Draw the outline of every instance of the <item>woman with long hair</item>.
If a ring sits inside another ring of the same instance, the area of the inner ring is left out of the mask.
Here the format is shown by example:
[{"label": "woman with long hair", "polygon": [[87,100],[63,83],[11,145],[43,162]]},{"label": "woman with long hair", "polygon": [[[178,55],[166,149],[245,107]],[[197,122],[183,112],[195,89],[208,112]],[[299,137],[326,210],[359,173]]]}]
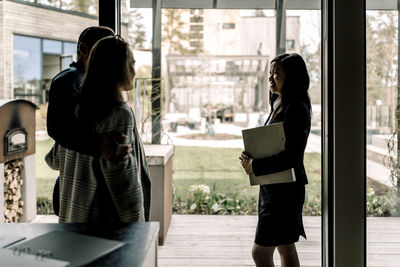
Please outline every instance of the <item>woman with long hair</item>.
[{"label": "woman with long hair", "polygon": [[300,235],[306,238],[302,217],[302,212],[305,196],[305,186],[308,182],[303,162],[304,155],[311,124],[311,105],[308,93],[309,85],[309,77],[305,62],[299,54],[283,54],[274,58],[271,62],[269,75],[270,91],[270,103],[271,111],[265,125],[282,122],[286,138],[284,151],[272,156],[258,159],[254,159],[245,150],[240,157],[241,163],[247,174],[253,173],[257,176],[269,174],[293,168],[295,171],[296,181],[291,183],[260,185],[258,208],[258,221],[252,253],[256,266],[269,267],[274,266],[273,253],[277,247],[281,260],[281,267],[293,267],[300,266],[295,244],[299,239]]},{"label": "woman with long hair", "polygon": [[80,92],[76,115],[78,119],[91,127],[98,136],[113,132],[119,132],[126,136],[124,142],[133,146],[127,164],[115,164],[100,158],[82,154],[56,145],[46,157],[47,163],[54,169],[60,170],[60,201],[59,222],[128,222],[149,220],[149,216],[151,184],[147,163],[142,144],[136,125],[134,113],[123,98],[123,92],[133,90],[133,80],[135,75],[133,55],[130,50],[128,43],[118,36],[104,37],[96,43],[90,53]]}]

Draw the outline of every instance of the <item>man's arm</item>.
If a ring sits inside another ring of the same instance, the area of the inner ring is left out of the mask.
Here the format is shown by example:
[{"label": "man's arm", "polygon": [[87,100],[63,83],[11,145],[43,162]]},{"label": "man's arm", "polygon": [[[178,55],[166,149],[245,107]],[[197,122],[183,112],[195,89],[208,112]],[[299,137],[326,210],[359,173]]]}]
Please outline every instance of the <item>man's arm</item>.
[{"label": "man's arm", "polygon": [[65,76],[54,80],[51,85],[49,95],[49,102],[47,114],[47,129],[49,136],[55,140],[55,142],[66,148],[85,154],[94,156],[98,155],[99,139],[94,133],[89,125],[81,123],[75,116],[76,97],[73,96],[73,90],[72,86],[74,77],[73,73],[69,73]]},{"label": "man's arm", "polygon": [[[74,77],[73,73],[69,73],[65,76],[54,80],[51,85],[49,95],[49,102],[47,114],[47,129],[49,136],[55,140],[55,142],[66,148],[76,151],[80,153],[95,156],[99,156],[113,163],[120,164],[125,164],[131,149],[131,144],[117,146],[117,144],[123,144],[125,137],[122,133],[109,133],[101,135],[96,134],[90,125],[83,123],[75,117],[75,107],[77,101],[73,94],[73,85]],[[117,150],[118,146],[122,149]]]}]

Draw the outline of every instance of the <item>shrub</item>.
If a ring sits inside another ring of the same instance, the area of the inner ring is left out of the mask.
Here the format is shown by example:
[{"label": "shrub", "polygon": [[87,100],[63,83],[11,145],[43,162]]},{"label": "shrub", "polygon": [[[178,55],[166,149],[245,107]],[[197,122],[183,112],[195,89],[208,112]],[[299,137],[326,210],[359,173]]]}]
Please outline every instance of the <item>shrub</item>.
[{"label": "shrub", "polygon": [[211,191],[208,185],[199,184],[191,185],[185,200],[175,194],[175,186],[173,189],[173,212],[179,214],[230,214],[234,215],[238,214],[243,215],[252,215],[256,214],[257,200],[253,197],[242,199],[238,199],[237,194],[233,194],[228,196],[222,193],[215,192],[215,182]]},{"label": "shrub", "polygon": [[369,187],[368,189],[367,187],[367,216],[391,216],[393,213],[394,206],[392,194],[390,193],[389,193],[385,195],[376,195],[374,189]]},{"label": "shrub", "polygon": [[[214,182],[211,191],[208,185],[199,184],[191,185],[189,188],[189,192],[185,198],[176,195],[175,186],[173,189],[173,213],[178,214],[194,214],[247,215],[257,215],[257,198],[253,196],[238,198],[237,193],[225,194],[216,191]],[[394,208],[392,193],[389,193],[385,195],[377,195],[373,188],[367,188],[367,216],[392,216]],[[311,194],[307,194],[305,200],[303,211],[303,215],[310,216],[321,216],[321,197]]]},{"label": "shrub", "polygon": [[306,194],[305,200],[303,208],[303,215],[312,216],[320,216],[321,214],[321,198],[314,195]]},{"label": "shrub", "polygon": [[52,205],[52,201],[49,199],[45,197],[37,197],[37,214],[41,215],[45,215],[54,214],[53,206]]}]

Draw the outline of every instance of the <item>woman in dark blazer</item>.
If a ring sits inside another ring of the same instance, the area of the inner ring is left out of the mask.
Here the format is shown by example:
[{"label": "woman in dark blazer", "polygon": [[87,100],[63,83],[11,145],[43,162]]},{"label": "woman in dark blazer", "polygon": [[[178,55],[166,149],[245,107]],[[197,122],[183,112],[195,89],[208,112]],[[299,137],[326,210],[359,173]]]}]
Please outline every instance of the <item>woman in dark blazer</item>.
[{"label": "woman in dark blazer", "polygon": [[311,117],[311,105],[308,93],[309,83],[309,77],[305,63],[301,56],[297,54],[284,54],[278,56],[271,61],[269,76],[271,112],[265,124],[266,125],[279,122],[283,122],[286,141],[284,151],[266,158],[254,159],[245,151],[240,156],[241,163],[247,174],[253,173],[257,176],[269,174],[292,168],[295,170],[296,182],[266,185],[260,185],[258,208],[258,222],[254,246],[252,252],[253,258],[257,266],[274,266],[273,254],[276,247],[281,257],[281,266],[286,267],[300,266],[295,244],[299,239],[300,235],[306,238],[302,217],[302,211],[305,195],[305,186],[308,182],[303,162],[305,148],[310,131]]}]

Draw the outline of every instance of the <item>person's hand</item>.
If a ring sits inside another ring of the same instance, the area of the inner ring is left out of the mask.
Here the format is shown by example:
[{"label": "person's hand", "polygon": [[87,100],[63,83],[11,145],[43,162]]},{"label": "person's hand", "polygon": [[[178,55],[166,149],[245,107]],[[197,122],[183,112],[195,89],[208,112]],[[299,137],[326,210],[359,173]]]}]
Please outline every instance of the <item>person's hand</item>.
[{"label": "person's hand", "polygon": [[239,158],[241,162],[241,164],[245,171],[248,175],[252,173],[253,173],[252,165],[253,159],[248,152],[244,151],[243,151]]},{"label": "person's hand", "polygon": [[129,158],[132,151],[132,147],[131,144],[124,144],[124,140],[126,139],[126,135],[119,133],[111,132],[113,133],[107,133],[100,136],[100,146],[99,151],[100,157],[104,158],[114,164],[123,165],[127,163]]}]

